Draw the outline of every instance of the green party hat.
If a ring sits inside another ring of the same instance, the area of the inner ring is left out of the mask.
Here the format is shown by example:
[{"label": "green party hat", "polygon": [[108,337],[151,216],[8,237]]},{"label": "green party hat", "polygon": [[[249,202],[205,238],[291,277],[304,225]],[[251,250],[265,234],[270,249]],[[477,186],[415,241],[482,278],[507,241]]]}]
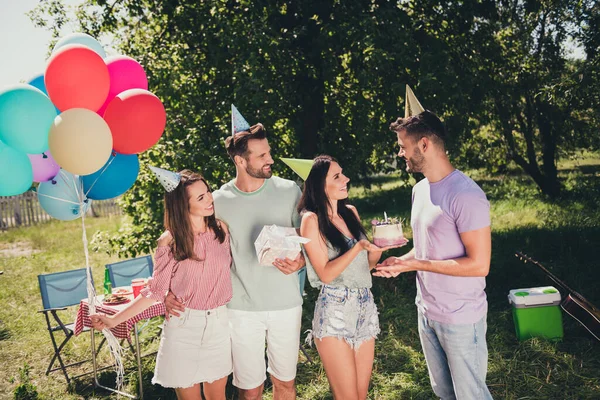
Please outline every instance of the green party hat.
[{"label": "green party hat", "polygon": [[304,180],[306,180],[311,170],[313,163],[313,159],[306,159],[284,158],[280,159],[286,164],[298,175]]}]

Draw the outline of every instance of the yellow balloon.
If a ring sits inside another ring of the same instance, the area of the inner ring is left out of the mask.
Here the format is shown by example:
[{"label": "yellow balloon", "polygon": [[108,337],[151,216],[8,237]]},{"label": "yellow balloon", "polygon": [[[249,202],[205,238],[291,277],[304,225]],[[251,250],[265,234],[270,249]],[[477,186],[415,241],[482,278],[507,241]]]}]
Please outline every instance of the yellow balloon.
[{"label": "yellow balloon", "polygon": [[55,118],[50,130],[48,139],[50,151],[56,162],[65,170],[77,175],[86,175],[94,173],[104,166],[111,154],[113,142],[110,129],[106,122],[96,113],[90,110],[79,108],[74,108],[65,111]]}]

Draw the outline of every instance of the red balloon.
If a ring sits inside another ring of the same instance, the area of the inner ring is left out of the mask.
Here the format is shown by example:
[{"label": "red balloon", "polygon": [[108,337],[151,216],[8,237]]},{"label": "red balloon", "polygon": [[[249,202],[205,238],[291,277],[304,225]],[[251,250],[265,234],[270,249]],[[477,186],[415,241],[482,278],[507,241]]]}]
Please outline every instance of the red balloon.
[{"label": "red balloon", "polygon": [[166,124],[166,113],[163,105],[159,98],[147,90],[139,89],[131,89],[120,93],[110,102],[104,114],[104,118],[110,128],[113,138],[113,149],[122,154],[134,154],[142,152],[156,144],[164,131]]},{"label": "red balloon", "polygon": [[83,108],[96,111],[102,106],[107,97],[110,85],[110,81],[108,69],[102,57],[86,46],[73,44],[61,48],[54,53],[48,61],[45,73],[45,84],[49,97],[57,108],[62,111],[74,108]]}]

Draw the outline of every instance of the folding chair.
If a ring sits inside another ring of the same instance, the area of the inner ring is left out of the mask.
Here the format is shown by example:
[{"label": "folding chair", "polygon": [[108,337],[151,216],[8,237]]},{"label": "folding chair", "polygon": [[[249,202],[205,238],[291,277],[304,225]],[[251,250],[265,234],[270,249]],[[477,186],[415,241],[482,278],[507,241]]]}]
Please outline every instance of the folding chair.
[{"label": "folding chair", "polygon": [[[152,276],[153,270],[153,258],[149,255],[139,257],[105,265],[109,272],[109,277],[113,288],[118,287],[131,285],[131,280],[138,278],[148,278]],[[136,333],[138,334],[148,325],[149,321],[148,319],[143,325],[136,329]],[[133,346],[130,339],[127,339],[131,350],[133,351]],[[156,353],[145,354],[144,356]]]},{"label": "folding chair", "polygon": [[110,280],[113,287],[127,286],[131,285],[131,280],[138,278],[148,278],[152,276],[153,270],[153,261],[151,255],[140,257],[106,265],[106,267],[109,271]]},{"label": "folding chair", "polygon": [[[66,365],[63,360],[60,353],[69,340],[72,338],[74,331],[74,323],[64,324],[58,315],[56,311],[66,310],[68,306],[78,305],[82,299],[87,297],[87,276],[85,268],[55,273],[38,275],[39,285],[44,309],[39,311],[44,314],[46,320],[47,326],[54,349],[54,353],[47,369],[46,375],[57,370],[61,369],[68,383],[71,381],[66,369],[73,366],[79,365],[90,360],[81,361]],[[54,334],[59,331],[63,331],[65,337],[61,343],[57,346],[57,339]],[[50,317],[51,315],[57,325],[52,326]],[[59,363],[59,367],[52,368],[57,359]],[[102,340],[98,350],[103,346],[105,340]],[[89,331],[89,328],[84,328],[84,331]]]}]

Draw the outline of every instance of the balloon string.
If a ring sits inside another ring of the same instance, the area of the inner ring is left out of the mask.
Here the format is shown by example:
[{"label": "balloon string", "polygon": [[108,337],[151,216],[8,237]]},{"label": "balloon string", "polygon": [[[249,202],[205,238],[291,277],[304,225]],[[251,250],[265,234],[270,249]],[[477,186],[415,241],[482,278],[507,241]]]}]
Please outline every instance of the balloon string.
[{"label": "balloon string", "polygon": [[56,197],[44,194],[37,192],[37,196],[41,196],[64,202],[76,205],[80,205],[80,203],[71,201]]},{"label": "balloon string", "polygon": [[[79,200],[81,208],[82,206],[83,208],[84,199],[83,197],[82,180],[79,176],[75,177],[74,175],[74,178],[71,183],[74,190],[76,196]],[[81,190],[80,188],[81,185]]]},{"label": "balloon string", "polygon": [[[120,391],[123,386],[124,375],[123,354],[123,349],[114,335],[109,329],[103,329],[102,334],[106,337],[106,342],[109,348],[111,356],[115,364],[116,374],[116,389]],[[85,213],[81,212],[82,222],[82,228],[83,232],[82,237],[86,263],[88,303],[89,314],[93,314],[96,312],[97,298],[95,287],[94,288],[92,277],[92,272],[89,260],[88,242],[87,237],[85,223]],[[80,196],[80,207],[83,208],[83,185],[80,180],[81,185]]]},{"label": "balloon string", "polygon": [[95,179],[90,187],[86,192],[85,195],[86,197],[93,188],[96,183],[108,168],[112,163],[116,157],[116,156],[112,155],[112,153],[109,161],[102,169],[100,173]]},{"label": "balloon string", "polygon": [[[69,180],[68,181],[66,173],[62,168],[54,179],[56,180],[60,180],[65,184],[63,185],[58,186],[58,187],[65,196],[65,197],[70,198],[74,198],[72,197],[78,198],[76,190],[72,190]],[[80,203],[76,203],[74,204],[78,204]]]}]

